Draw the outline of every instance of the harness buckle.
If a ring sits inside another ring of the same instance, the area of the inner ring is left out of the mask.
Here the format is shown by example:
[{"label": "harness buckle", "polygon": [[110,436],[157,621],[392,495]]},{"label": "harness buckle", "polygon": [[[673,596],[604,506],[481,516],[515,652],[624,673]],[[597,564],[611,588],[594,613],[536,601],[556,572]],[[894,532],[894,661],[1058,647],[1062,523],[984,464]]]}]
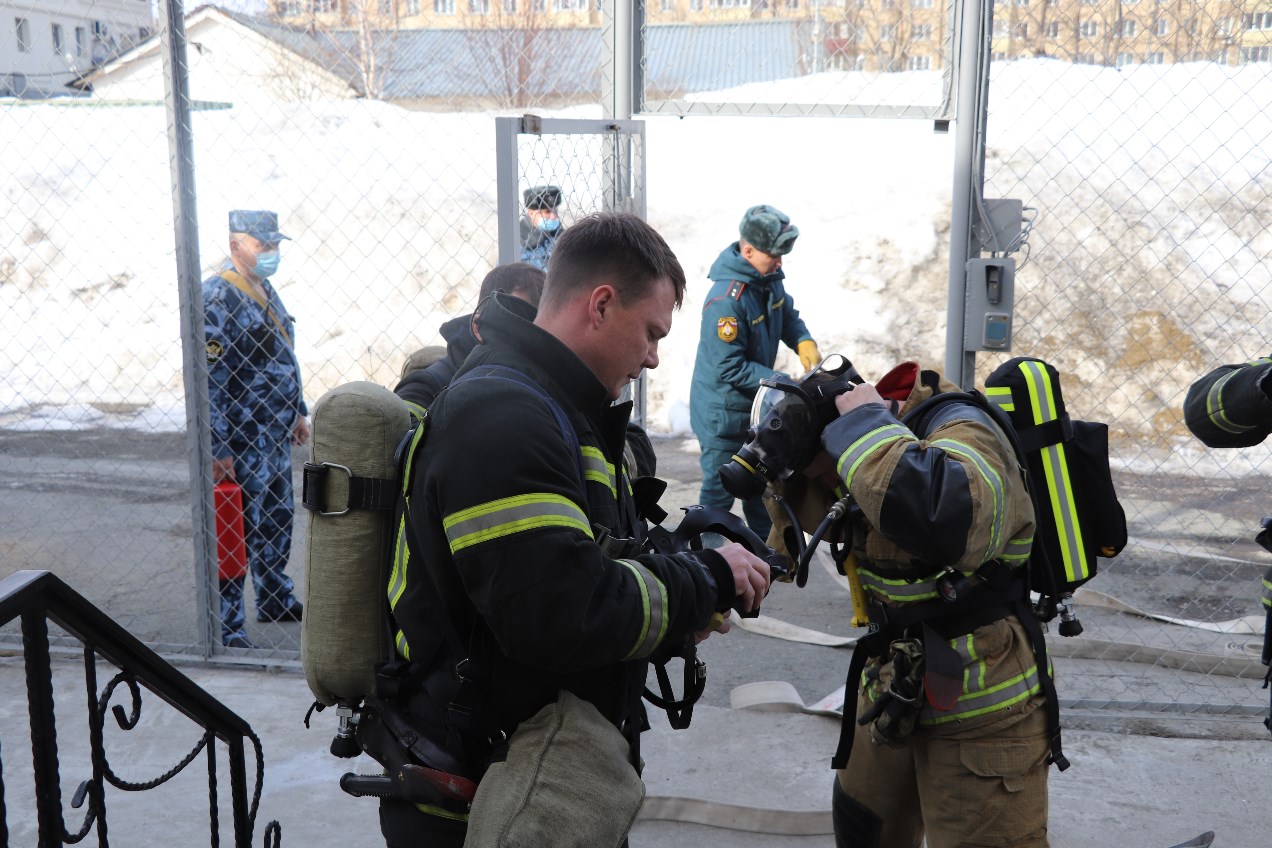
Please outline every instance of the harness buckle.
[{"label": "harness buckle", "polygon": [[343,472],[348,477],[351,489],[354,476],[348,467],[337,463],[329,462],[314,463],[306,462],[303,467],[302,482],[302,506],[322,516],[339,516],[348,513],[350,509],[348,502],[341,511],[330,511],[326,509],[326,503],[321,497],[322,484],[329,469],[336,469]]}]

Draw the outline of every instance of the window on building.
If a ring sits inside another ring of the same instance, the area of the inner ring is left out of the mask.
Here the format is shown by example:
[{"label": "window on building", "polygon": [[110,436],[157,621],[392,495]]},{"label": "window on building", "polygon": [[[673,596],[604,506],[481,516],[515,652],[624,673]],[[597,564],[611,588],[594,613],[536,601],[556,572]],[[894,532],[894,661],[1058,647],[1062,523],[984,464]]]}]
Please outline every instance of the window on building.
[{"label": "window on building", "polygon": [[312,6],[313,12],[319,14],[332,12],[335,8],[335,0],[312,0]]},{"label": "window on building", "polygon": [[1134,54],[1127,52],[1118,53],[1115,63],[1117,67],[1122,67],[1135,64],[1135,59]]},{"label": "window on building", "polygon": [[675,12],[675,0],[661,0],[661,5],[660,7],[662,12]]},{"label": "window on building", "polygon": [[1080,37],[1087,38],[1093,38],[1099,35],[1099,26],[1098,22],[1092,21],[1087,21],[1081,23],[1078,29]]},{"label": "window on building", "polygon": [[932,24],[914,24],[912,32],[914,41],[929,41],[932,37],[933,28]]},{"label": "window on building", "polygon": [[53,49],[53,53],[60,56],[63,50],[63,30],[61,25],[54,22],[51,26],[51,30]]},{"label": "window on building", "polygon": [[531,9],[536,12],[545,12],[547,7],[546,6],[547,0],[530,0],[531,4]]},{"label": "window on building", "polygon": [[1269,62],[1272,61],[1272,46],[1268,45],[1248,48],[1242,48],[1240,55],[1240,62],[1245,63]]},{"label": "window on building", "polygon": [[1046,0],[1046,5],[1049,7],[1055,7],[1059,5],[1059,0]]},{"label": "window on building", "polygon": [[918,9],[932,9],[934,6],[934,0],[911,0],[911,8]]},{"label": "window on building", "polygon": [[789,10],[797,10],[799,7],[799,0],[786,0],[786,8]]},{"label": "window on building", "polygon": [[1059,22],[1053,21],[1046,24],[1045,33],[1046,37],[1051,38],[1059,38],[1060,26]]},{"label": "window on building", "polygon": [[894,24],[885,24],[880,27],[879,34],[879,40],[882,42],[890,42],[894,40],[896,36],[897,26]]},{"label": "window on building", "polygon": [[470,14],[481,15],[485,15],[489,13],[489,0],[468,0],[468,10]]},{"label": "window on building", "polygon": [[1028,39],[1028,22],[1019,22],[1012,27],[1012,37],[1019,39]]},{"label": "window on building", "polygon": [[393,12],[393,0],[379,0],[378,8],[380,16],[392,16]]},{"label": "window on building", "polygon": [[555,9],[559,11],[586,11],[588,7],[588,0],[555,0]]},{"label": "window on building", "polygon": [[690,0],[690,4],[689,7],[691,11],[701,11],[703,8],[703,0]]},{"label": "window on building", "polygon": [[996,62],[1005,61],[1007,57],[1005,51],[991,51],[991,61]]},{"label": "window on building", "polygon": [[1028,7],[1030,0],[1015,0],[1015,5],[1019,7]]},{"label": "window on building", "polygon": [[1124,37],[1132,37],[1136,34],[1137,24],[1136,20],[1123,19],[1119,28],[1120,35]]},{"label": "window on building", "polygon": [[108,25],[102,21],[94,20],[92,23],[92,31],[95,38],[105,39],[109,36]]},{"label": "window on building", "polygon": [[751,4],[751,0],[710,0],[709,5],[713,8],[722,8],[749,7]]},{"label": "window on building", "polygon": [[283,17],[295,17],[303,14],[303,9],[301,0],[284,0],[279,4],[280,14]]},{"label": "window on building", "polygon": [[1170,32],[1169,21],[1165,18],[1159,18],[1154,22],[1153,29],[1154,34],[1158,36],[1165,36]]},{"label": "window on building", "polygon": [[912,71],[921,70],[931,70],[931,56],[911,56],[907,62],[907,69]]},{"label": "window on building", "polygon": [[1244,15],[1245,29],[1250,30],[1272,30],[1272,11]]},{"label": "window on building", "polygon": [[75,34],[76,46],[75,55],[80,56],[84,56],[87,37],[86,28],[77,26],[75,29]]},{"label": "window on building", "polygon": [[451,15],[455,15],[455,0],[433,0],[434,12],[438,14]]},{"label": "window on building", "polygon": [[27,18],[15,18],[14,21],[17,48],[19,52],[29,52],[31,44],[29,30],[29,24]]},{"label": "window on building", "polygon": [[508,14],[515,14],[517,10],[517,0],[502,0],[503,11]]},{"label": "window on building", "polygon": [[402,14],[408,17],[420,15],[421,11],[420,0],[404,0],[402,8]]},{"label": "window on building", "polygon": [[1159,65],[1164,64],[1164,53],[1160,51],[1155,51],[1145,55],[1144,60],[1144,64],[1155,65]]}]

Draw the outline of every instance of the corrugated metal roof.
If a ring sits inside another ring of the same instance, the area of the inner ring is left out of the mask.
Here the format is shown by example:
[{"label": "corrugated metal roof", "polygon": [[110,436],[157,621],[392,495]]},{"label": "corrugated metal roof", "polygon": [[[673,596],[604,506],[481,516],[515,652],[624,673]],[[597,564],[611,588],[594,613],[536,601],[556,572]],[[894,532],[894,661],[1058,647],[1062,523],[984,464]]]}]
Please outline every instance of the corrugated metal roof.
[{"label": "corrugated metal roof", "polygon": [[[596,28],[528,30],[474,29],[406,29],[373,33],[381,97],[389,100],[493,98],[511,101],[519,88],[524,103],[554,97],[600,96],[600,66],[603,52],[602,29]],[[787,78],[803,73],[801,45],[808,38],[803,26],[793,21],[753,21],[724,24],[671,24],[646,27],[646,88],[663,96],[731,87],[748,83]],[[213,6],[216,11],[347,80],[356,91],[364,94],[358,33],[352,30],[320,30],[285,25]]]}]

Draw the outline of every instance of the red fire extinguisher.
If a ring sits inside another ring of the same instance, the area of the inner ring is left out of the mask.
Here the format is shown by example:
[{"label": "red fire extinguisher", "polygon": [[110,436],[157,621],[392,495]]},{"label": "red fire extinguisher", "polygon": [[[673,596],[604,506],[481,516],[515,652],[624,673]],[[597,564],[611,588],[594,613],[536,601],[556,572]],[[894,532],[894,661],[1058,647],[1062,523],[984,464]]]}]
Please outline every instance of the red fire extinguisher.
[{"label": "red fire extinguisher", "polygon": [[223,480],[214,484],[214,501],[218,557],[218,577],[222,580],[242,578],[247,572],[247,559],[243,520],[241,486],[232,480]]}]

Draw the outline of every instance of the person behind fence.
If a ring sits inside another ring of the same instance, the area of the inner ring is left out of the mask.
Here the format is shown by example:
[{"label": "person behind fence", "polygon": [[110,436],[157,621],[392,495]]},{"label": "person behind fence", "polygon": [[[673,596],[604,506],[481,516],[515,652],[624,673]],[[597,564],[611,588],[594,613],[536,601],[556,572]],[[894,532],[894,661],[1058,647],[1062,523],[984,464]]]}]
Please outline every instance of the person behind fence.
[{"label": "person behind fence", "polygon": [[[744,442],[752,403],[761,380],[772,375],[780,343],[796,351],[806,372],[822,360],[818,348],[784,286],[783,257],[790,253],[800,232],[787,215],[768,205],[758,205],[747,209],[739,225],[739,239],[721,251],[707,275],[712,282],[703,307],[690,396],[691,427],[700,444],[703,479],[700,503],[729,510],[735,499],[721,486],[716,470],[726,463]],[[763,538],[771,525],[759,495],[742,502],[747,524]]]},{"label": "person behind fence", "polygon": [[[277,215],[271,211],[237,210],[229,212],[230,258],[218,272],[203,282],[213,482],[234,479],[242,489],[245,540],[254,590],[257,621],[297,622],[304,612],[285,569],[290,555],[294,512],[291,446],[306,444],[310,433],[294,341],[294,322],[269,279],[280,266],[280,242],[289,238],[279,231]],[[253,647],[245,628],[243,577],[221,581],[222,644],[231,647]]]},{"label": "person behind fence", "polygon": [[[1028,607],[1026,563],[1034,534],[1033,502],[1008,434],[966,394],[949,400],[915,421],[901,419],[934,394],[959,390],[936,373],[908,361],[873,384],[864,383],[836,396],[824,430],[810,424],[804,472],[771,484],[765,501],[775,522],[768,543],[793,555],[793,533],[818,527],[838,498],[846,495],[851,537],[840,537],[853,557],[873,631],[861,639],[849,669],[840,747],[833,760],[832,815],[837,848],[898,848],[976,846],[1046,847],[1050,734],[1036,656],[1043,636]],[[779,494],[793,511],[780,507]]]},{"label": "person behind fence", "polygon": [[680,264],[661,236],[634,214],[610,213],[586,216],[560,238],[538,311],[524,301],[498,292],[479,303],[472,324],[480,343],[429,409],[429,429],[412,465],[405,520],[408,548],[388,577],[398,656],[409,663],[411,725],[481,776],[467,823],[453,812],[383,798],[380,823],[388,845],[478,846],[498,844],[617,845],[624,841],[645,792],[639,776],[638,734],[648,725],[642,699],[651,657],[729,624],[719,613],[757,607],[768,587],[768,565],[740,545],[665,555],[642,552],[637,511],[621,459],[632,403],[614,404],[630,381],[659,364],[658,348],[682,299],[685,281]]},{"label": "person behind fence", "polygon": [[556,185],[542,185],[525,189],[523,193],[525,211],[520,220],[521,249],[520,260],[545,270],[557,242],[564,230],[558,211],[562,201],[562,190]]},{"label": "person behind fence", "polygon": [[[1222,365],[1199,378],[1190,385],[1184,401],[1184,417],[1187,428],[1209,448],[1245,448],[1262,443],[1272,432],[1272,354],[1239,364]],[[1263,574],[1258,590],[1260,603],[1265,615],[1265,630],[1261,661],[1269,668],[1263,685],[1272,689],[1272,566]],[[1263,518],[1263,529],[1255,539],[1268,550],[1272,550],[1272,522]],[[1272,731],[1272,705],[1264,724]]]},{"label": "person behind fence", "polygon": [[[404,364],[400,381],[394,388],[395,393],[413,407],[417,413],[428,407],[436,396],[448,383],[478,342],[471,329],[471,313],[447,321],[438,330],[446,344],[445,348],[434,346],[426,347],[412,353]],[[537,308],[546,276],[543,270],[527,263],[519,262],[497,266],[485,275],[479,289],[478,303],[498,289],[526,301]]]}]

